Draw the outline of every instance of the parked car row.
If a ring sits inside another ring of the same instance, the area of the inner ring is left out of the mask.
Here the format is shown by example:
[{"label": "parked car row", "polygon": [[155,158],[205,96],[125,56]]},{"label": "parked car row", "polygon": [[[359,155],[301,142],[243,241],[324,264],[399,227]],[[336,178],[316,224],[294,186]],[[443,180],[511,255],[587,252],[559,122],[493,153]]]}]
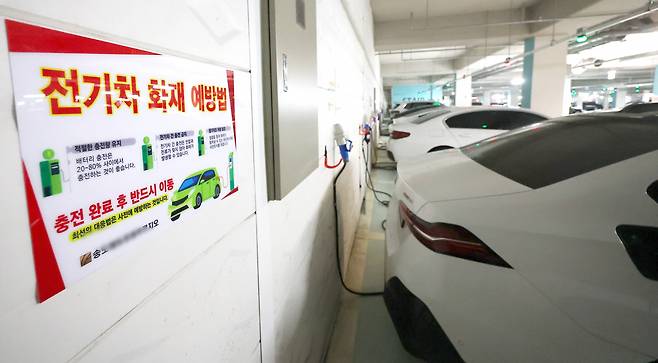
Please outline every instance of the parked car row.
[{"label": "parked car row", "polygon": [[386,235],[387,252],[385,302],[404,347],[415,356],[430,361],[455,362],[648,362],[658,359],[658,145],[658,112],[649,105],[616,112],[581,114],[549,120],[543,115],[525,110],[480,107],[427,110],[394,120],[388,146],[399,166],[395,192],[388,209]]},{"label": "parked car row", "polygon": [[530,125],[547,119],[547,117],[537,113],[522,109],[517,109],[475,106],[477,107],[448,107],[417,112],[405,117],[395,119],[393,124],[388,128],[390,134],[387,146],[390,157],[397,161],[413,159],[427,153],[464,146],[487,137],[493,136],[509,130]]}]

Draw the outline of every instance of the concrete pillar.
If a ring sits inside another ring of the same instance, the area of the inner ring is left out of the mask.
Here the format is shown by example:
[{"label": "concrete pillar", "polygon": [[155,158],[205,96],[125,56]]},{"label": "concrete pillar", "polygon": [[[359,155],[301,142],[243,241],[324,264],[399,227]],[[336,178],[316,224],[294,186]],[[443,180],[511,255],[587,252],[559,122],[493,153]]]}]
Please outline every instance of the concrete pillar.
[{"label": "concrete pillar", "polygon": [[510,90],[510,104],[509,102],[510,107],[516,107],[520,104],[522,104],[522,88],[512,87]]},{"label": "concrete pillar", "polygon": [[531,103],[532,89],[533,79],[534,53],[529,53],[535,50],[535,37],[531,37],[524,40],[524,48],[523,69],[523,74],[524,82],[522,88],[522,101],[521,103],[523,108],[531,108]]},{"label": "concrete pillar", "polygon": [[483,96],[481,101],[483,105],[487,106],[490,105],[491,101],[491,91],[487,91],[484,91]]},{"label": "concrete pillar", "polygon": [[602,103],[604,111],[610,108],[609,98],[610,92],[606,87],[604,98]]},{"label": "concrete pillar", "polygon": [[470,74],[467,69],[463,69],[465,70],[458,71],[456,75],[455,90],[455,106],[472,106],[472,78]]},{"label": "concrete pillar", "polygon": [[658,95],[658,67],[657,65],[654,71],[654,77],[653,88],[653,92],[651,92],[655,95]]},{"label": "concrete pillar", "polygon": [[433,91],[432,96],[434,101],[442,101],[443,97],[443,90],[442,86],[437,86],[433,85]]},{"label": "concrete pillar", "polygon": [[[553,46],[543,49],[534,53],[532,65],[532,70],[530,104],[530,108],[534,111],[545,114],[550,117],[557,117],[568,114],[570,83],[567,82],[567,67],[566,63],[567,49],[568,42],[563,42]],[[543,39],[541,40],[535,39],[535,48],[540,48],[547,44],[551,39]]]},{"label": "concrete pillar", "polygon": [[627,89],[622,83],[617,89],[617,91],[615,105],[618,108],[622,108],[626,103]]},{"label": "concrete pillar", "polygon": [[567,76],[569,72],[565,73],[563,91],[563,101],[562,105],[561,116],[564,116],[569,115],[569,109],[572,101],[571,90],[571,83],[572,85],[571,79]]}]

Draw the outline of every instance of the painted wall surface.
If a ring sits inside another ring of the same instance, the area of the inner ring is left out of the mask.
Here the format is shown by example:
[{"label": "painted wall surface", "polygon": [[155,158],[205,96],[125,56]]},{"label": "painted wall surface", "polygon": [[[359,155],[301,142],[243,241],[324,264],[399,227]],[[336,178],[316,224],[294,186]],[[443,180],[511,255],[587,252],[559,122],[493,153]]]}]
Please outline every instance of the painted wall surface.
[{"label": "painted wall surface", "polygon": [[530,37],[524,40],[524,50],[523,65],[523,77],[525,81],[522,86],[522,107],[526,108],[530,108],[531,104],[532,94],[533,77],[534,61],[534,53],[529,53],[534,51],[535,45],[535,37]]},{"label": "painted wall surface", "polygon": [[[318,56],[318,169],[308,177],[280,201],[268,202],[260,196],[257,209],[259,245],[261,286],[261,305],[263,340],[263,362],[317,362],[322,361],[328,345],[338,309],[341,290],[336,270],[333,208],[332,201],[332,180],[338,169],[328,170],[321,166],[321,156],[326,145],[331,164],[338,160],[338,149],[333,142],[333,125],[338,122],[343,126],[346,136],[355,142],[349,163],[337,184],[341,249],[341,256],[349,255],[356,230],[361,202],[365,193],[364,166],[360,148],[359,126],[373,109],[373,97],[381,105],[383,92],[379,81],[379,66],[372,50],[372,36],[366,45],[362,45],[358,34],[372,33],[372,19],[368,0],[352,1],[347,11],[340,0],[317,0],[317,13],[322,15],[317,18]],[[257,189],[262,196],[265,187],[257,178]],[[359,10],[363,13],[347,13]]]},{"label": "painted wall surface", "polygon": [[657,66],[654,71],[653,89],[652,93],[655,95],[658,95],[658,66]]},{"label": "painted wall surface", "polygon": [[[258,1],[245,2],[198,0],[155,2],[93,1],[83,3],[66,0],[56,2],[0,0],[0,15],[156,52],[229,67],[236,71],[236,112],[255,122],[236,125],[240,156],[239,193],[225,201],[225,209],[218,215],[203,215],[192,224],[170,230],[167,236],[148,242],[41,305],[36,304],[32,257],[16,127],[12,114],[11,91],[4,27],[0,27],[0,117],[0,161],[5,177],[0,180],[0,186],[6,195],[0,221],[3,232],[3,252],[0,256],[0,360],[27,362],[97,361],[220,361],[259,362],[281,362],[322,361],[333,328],[341,292],[336,271],[331,184],[335,172],[320,168],[320,157],[326,144],[332,163],[339,155],[333,141],[333,123],[340,123],[355,144],[352,158],[338,184],[341,256],[349,255],[365,190],[363,159],[360,152],[359,125],[383,102],[379,63],[372,50],[372,16],[368,0],[351,1],[347,11],[341,0],[317,0],[318,17],[319,167],[282,201],[267,203],[266,194],[262,109],[250,103],[263,95],[258,78],[261,74],[257,60],[260,55]],[[130,9],[114,17],[117,9]]]},{"label": "painted wall surface", "polygon": [[468,70],[469,69],[463,69],[456,73],[455,90],[455,106],[463,107],[467,107],[472,105],[472,78]]},{"label": "painted wall surface", "polygon": [[237,175],[240,191],[226,201],[218,214],[199,213],[196,219],[171,228],[166,235],[144,241],[133,250],[42,304],[37,304],[35,298],[35,279],[16,125],[14,119],[6,39],[4,26],[0,27],[0,163],[5,176],[0,182],[5,198],[0,220],[3,236],[3,252],[0,256],[0,360],[9,362],[118,361],[236,361],[255,362],[260,360],[254,169],[249,64],[248,2],[199,0],[158,2],[100,1],[80,2],[67,0],[58,2],[6,1],[0,2],[0,16],[33,23],[142,49],[228,67],[235,70],[236,112],[243,121],[236,127],[242,167]]},{"label": "painted wall surface", "polygon": [[[531,94],[530,107],[533,111],[547,115],[549,117],[557,117],[568,114],[570,94],[569,86],[564,87],[567,79],[567,67],[565,66],[567,51],[567,43],[560,43],[553,46],[537,51],[534,55],[532,74]],[[536,38],[536,48],[540,48],[551,40]]]},{"label": "painted wall surface", "polygon": [[416,101],[440,101],[442,98],[442,87],[427,83],[429,84],[401,85],[392,85],[392,103],[398,103]]}]

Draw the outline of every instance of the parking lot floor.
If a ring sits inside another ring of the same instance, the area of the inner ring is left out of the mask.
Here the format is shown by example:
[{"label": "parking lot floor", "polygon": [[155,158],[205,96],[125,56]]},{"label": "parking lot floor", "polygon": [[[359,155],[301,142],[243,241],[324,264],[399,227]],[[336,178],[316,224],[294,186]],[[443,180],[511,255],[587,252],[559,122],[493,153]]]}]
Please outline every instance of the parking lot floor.
[{"label": "parking lot floor", "polygon": [[[399,362],[422,362],[405,351],[401,344],[381,296],[364,297],[352,295],[344,290],[338,317],[332,337],[326,361],[332,363]],[[381,225],[386,216],[386,207],[374,200],[372,192],[368,190],[362,211],[346,276],[347,285],[359,291],[382,291],[384,285],[385,251],[384,230]],[[396,174],[393,168],[373,169],[372,178],[376,189],[392,193]],[[381,199],[389,199],[382,196]]]}]

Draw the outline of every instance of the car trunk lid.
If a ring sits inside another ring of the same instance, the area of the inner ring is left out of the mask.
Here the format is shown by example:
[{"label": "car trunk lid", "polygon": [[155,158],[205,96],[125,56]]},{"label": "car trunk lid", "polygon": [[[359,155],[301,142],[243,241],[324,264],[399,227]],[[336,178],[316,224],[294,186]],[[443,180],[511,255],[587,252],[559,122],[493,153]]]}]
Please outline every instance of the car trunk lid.
[{"label": "car trunk lid", "polygon": [[484,167],[466,156],[458,148],[429,154],[412,161],[398,163],[398,175],[402,181],[399,192],[401,199],[413,205],[412,209],[416,209],[428,202],[432,202],[476,198],[489,196],[524,192],[532,189],[500,175]]}]

